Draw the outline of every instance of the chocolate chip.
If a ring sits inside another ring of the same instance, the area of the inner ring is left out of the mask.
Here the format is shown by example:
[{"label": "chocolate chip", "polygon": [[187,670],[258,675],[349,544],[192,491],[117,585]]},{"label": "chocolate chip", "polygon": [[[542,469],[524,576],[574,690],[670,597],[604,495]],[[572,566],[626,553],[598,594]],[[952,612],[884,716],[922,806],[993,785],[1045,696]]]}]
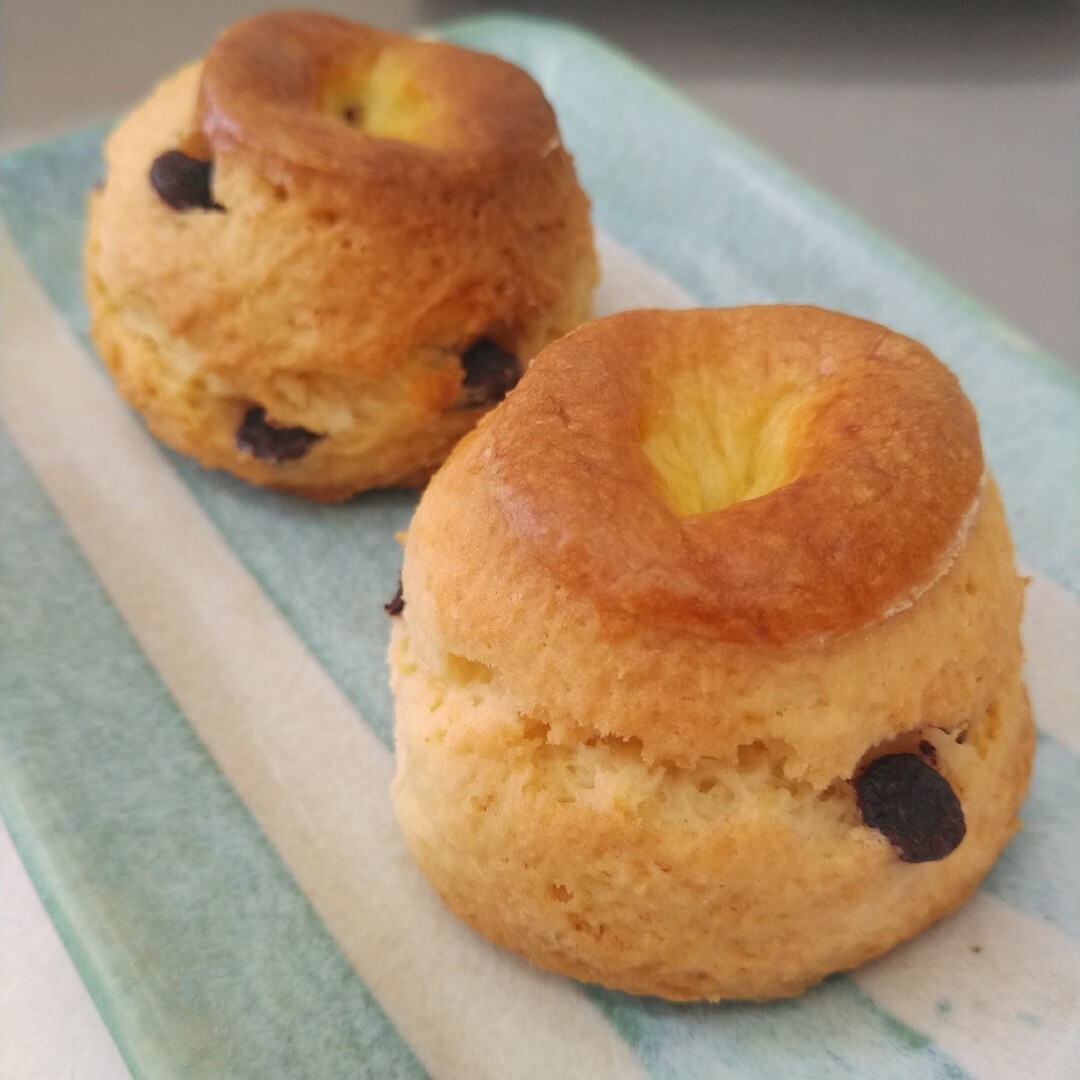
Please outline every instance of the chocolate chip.
[{"label": "chocolate chip", "polygon": [[304,428],[279,426],[268,420],[264,407],[256,406],[248,410],[241,425],[237,431],[235,439],[238,449],[250,453],[258,459],[274,462],[281,462],[299,459],[305,455],[314,443],[323,437]]},{"label": "chocolate chip", "polygon": [[898,851],[902,861],[914,863],[939,860],[951,853],[963,839],[966,829],[962,806],[950,785],[933,767],[916,754],[898,753],[883,756],[870,763],[855,781],[858,807],[865,823],[883,834]]},{"label": "chocolate chip", "polygon": [[405,606],[405,602],[403,594],[403,588],[400,576],[399,575],[397,588],[395,593],[390,602],[383,606],[388,615],[393,616],[398,616],[402,614]]},{"label": "chocolate chip", "polygon": [[462,407],[470,407],[500,402],[521,378],[522,366],[518,358],[487,338],[480,338],[462,355],[461,361],[465,376],[463,383]]},{"label": "chocolate chip", "polygon": [[155,190],[165,203],[175,210],[199,209],[221,211],[225,208],[213,200],[211,190],[212,162],[192,158],[178,150],[169,150],[155,159],[150,170],[150,181]]}]

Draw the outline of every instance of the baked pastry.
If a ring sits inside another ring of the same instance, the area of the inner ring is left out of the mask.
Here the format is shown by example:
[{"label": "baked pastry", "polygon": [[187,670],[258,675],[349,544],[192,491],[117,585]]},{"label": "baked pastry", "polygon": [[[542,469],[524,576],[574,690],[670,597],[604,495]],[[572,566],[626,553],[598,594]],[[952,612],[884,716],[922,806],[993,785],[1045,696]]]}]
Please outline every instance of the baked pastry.
[{"label": "baked pastry", "polygon": [[483,411],[501,398],[540,347],[587,318],[597,271],[586,199],[542,91],[525,72],[499,59],[442,43],[410,39],[310,11],[261,14],[225,31],[203,62],[187,67],[162,85],[119,126],[106,145],[107,181],[90,199],[86,275],[94,340],[123,393],[162,440],[210,467],[227,469],[250,481],[331,501],[374,486],[421,484]]},{"label": "baked pastry", "polygon": [[1031,765],[1034,734],[1020,668],[1022,591],[998,493],[984,466],[975,414],[951,373],[921,345],[873,323],[806,306],[765,306],[719,310],[630,312],[595,321],[546,348],[509,398],[460,444],[426,490],[409,529],[390,651],[398,762],[392,797],[407,844],[443,900],[475,929],[544,967],[621,990],[676,999],[769,998],[796,994],[825,975],[861,964],[951,911],[970,894],[1014,832]]}]

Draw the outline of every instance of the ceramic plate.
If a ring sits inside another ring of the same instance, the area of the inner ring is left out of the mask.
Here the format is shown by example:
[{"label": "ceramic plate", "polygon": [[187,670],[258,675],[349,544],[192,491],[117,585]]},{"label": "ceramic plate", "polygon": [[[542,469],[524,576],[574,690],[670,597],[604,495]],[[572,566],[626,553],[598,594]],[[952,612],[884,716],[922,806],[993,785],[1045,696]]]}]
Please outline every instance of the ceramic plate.
[{"label": "ceramic plate", "polygon": [[784,1003],[681,1006],[619,995],[540,973],[469,933],[440,907],[403,851],[386,798],[392,767],[391,709],[383,660],[388,628],[382,605],[394,591],[412,495],[376,493],[330,508],[246,487],[162,450],[116,397],[88,341],[79,275],[85,193],[100,176],[101,130],[85,131],[2,159],[4,325],[0,462],[0,806],[26,865],[135,1077],[515,1077],[1056,1078],[1076,1075],[1080,939],[1077,627],[1079,384],[1000,322],[602,43],[562,25],[494,16],[449,25],[446,37],[507,56],[536,74],[556,107],[604,236],[601,307],[784,300],[818,303],[882,321],[929,344],[958,374],[979,411],[988,455],[1005,495],[1021,558],[1033,575],[1025,633],[1040,740],[1025,825],[975,897],[956,915],[882,960]]}]

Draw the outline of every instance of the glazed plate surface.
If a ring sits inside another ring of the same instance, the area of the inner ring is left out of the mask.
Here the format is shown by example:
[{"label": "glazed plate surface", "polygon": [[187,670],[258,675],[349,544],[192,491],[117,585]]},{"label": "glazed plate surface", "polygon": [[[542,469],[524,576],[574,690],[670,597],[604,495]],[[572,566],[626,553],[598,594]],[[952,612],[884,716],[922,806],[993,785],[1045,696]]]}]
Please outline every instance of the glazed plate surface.
[{"label": "glazed plate surface", "polygon": [[766,1005],[678,1006],[611,993],[539,973],[475,937],[442,909],[408,859],[389,810],[393,722],[383,653],[401,553],[394,534],[408,523],[415,496],[379,492],[330,508],[247,487],[163,451],[115,396],[89,343],[80,276],[84,195],[100,177],[101,130],[87,130],[0,161],[3,279],[0,478],[0,809],[48,909],[135,1077],[523,1077],[954,1078],[1073,1077],[1080,1054],[1080,782],[1080,500],[1080,384],[1001,322],[604,44],[564,25],[488,16],[444,27],[446,38],[503,55],[533,72],[554,103],[602,232],[601,308],[785,301],[817,303],[877,320],[926,343],[957,373],[978,409],[988,457],[1003,491],[1022,562],[1032,576],[1025,632],[1040,747],[1023,829],[968,906],[915,941],[854,974],[835,976],[795,1001]]}]

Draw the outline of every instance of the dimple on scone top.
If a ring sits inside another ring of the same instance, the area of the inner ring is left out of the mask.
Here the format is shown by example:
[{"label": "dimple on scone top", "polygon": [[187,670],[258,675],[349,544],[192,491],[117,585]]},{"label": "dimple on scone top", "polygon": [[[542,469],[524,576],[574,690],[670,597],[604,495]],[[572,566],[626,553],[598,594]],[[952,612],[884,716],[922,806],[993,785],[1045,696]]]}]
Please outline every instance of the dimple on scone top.
[{"label": "dimple on scone top", "polygon": [[778,997],[881,952],[952,909],[974,888],[1012,833],[1030,765],[1032,730],[1020,673],[1019,619],[1023,596],[996,488],[985,473],[974,414],[952,375],[924,348],[875,324],[811,308],[778,306],[701,312],[632,312],[595,322],[548,348],[510,398],[459,447],[425,494],[409,532],[403,574],[405,605],[390,646],[400,762],[394,797],[406,838],[436,888],[468,922],[544,966],[627,990],[677,997]]},{"label": "dimple on scone top", "polygon": [[586,332],[552,350],[545,364],[506,408],[491,433],[490,475],[496,495],[517,536],[571,589],[585,591],[604,609],[676,624],[731,642],[782,644],[836,636],[906,604],[944,572],[965,540],[984,478],[976,417],[953,376],[919,345],[873,324],[791,308],[770,317],[760,310],[694,314],[632,313],[605,323],[602,337]]}]

